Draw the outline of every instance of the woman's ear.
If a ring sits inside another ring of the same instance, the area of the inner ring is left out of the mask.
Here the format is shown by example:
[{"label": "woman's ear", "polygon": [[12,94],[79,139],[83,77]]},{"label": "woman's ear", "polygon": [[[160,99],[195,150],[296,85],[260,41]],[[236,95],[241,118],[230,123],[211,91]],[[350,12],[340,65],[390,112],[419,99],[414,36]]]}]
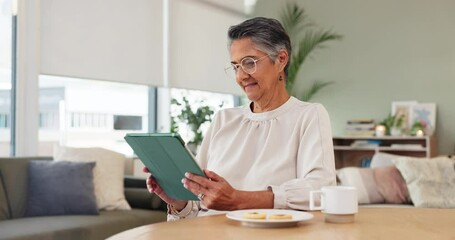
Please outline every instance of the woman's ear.
[{"label": "woman's ear", "polygon": [[281,49],[278,54],[277,57],[278,62],[280,63],[280,67],[279,70],[282,71],[283,71],[289,60],[289,56],[286,50],[285,49]]}]

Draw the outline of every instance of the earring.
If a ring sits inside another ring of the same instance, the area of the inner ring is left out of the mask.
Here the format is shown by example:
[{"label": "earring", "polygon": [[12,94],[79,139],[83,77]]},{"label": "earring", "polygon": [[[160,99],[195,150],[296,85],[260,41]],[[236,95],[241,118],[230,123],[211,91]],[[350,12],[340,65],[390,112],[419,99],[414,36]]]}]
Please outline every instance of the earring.
[{"label": "earring", "polygon": [[279,81],[282,81],[282,76],[280,74],[279,79]]}]

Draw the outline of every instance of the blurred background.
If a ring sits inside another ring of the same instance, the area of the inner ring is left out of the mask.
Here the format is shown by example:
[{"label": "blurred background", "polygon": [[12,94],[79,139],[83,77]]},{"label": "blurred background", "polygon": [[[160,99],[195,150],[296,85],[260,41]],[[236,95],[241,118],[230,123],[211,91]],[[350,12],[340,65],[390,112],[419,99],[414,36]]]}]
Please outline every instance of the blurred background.
[{"label": "blurred background", "polygon": [[[176,125],[186,141],[192,141],[196,134],[188,126],[189,122],[178,119],[185,106],[171,103],[187,100],[191,110],[207,107],[213,111],[245,104],[246,100],[241,91],[224,73],[224,66],[230,61],[226,34],[228,27],[254,16],[264,16],[280,19],[288,6],[295,4],[303,9],[310,28],[327,30],[340,35],[340,39],[327,42],[312,52],[297,73],[294,94],[310,89],[315,82],[331,82],[313,96],[309,101],[322,103],[330,114],[334,136],[344,135],[347,122],[352,119],[373,119],[377,124],[391,114],[391,103],[399,101],[415,101],[421,103],[434,103],[436,107],[434,129],[438,153],[449,154],[454,153],[455,139],[455,28],[455,2],[448,0],[426,1],[422,0],[382,1],[347,0],[343,1],[327,0],[275,1],[271,0],[244,1],[198,0],[113,0],[109,1],[95,0],[0,0],[0,156],[51,156],[54,144],[78,147],[105,147],[131,156],[132,152],[122,138],[128,132],[168,132]],[[210,121],[197,122],[204,133]]]}]

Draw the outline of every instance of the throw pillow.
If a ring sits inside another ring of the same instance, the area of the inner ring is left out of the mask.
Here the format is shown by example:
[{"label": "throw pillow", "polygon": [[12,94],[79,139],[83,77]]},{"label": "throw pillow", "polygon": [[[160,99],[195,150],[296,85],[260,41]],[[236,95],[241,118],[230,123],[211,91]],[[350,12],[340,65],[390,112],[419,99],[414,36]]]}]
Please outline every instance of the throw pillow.
[{"label": "throw pillow", "polygon": [[0,173],[0,221],[8,219],[11,217],[10,214],[7,196],[6,195],[6,191],[5,187],[3,183],[3,180],[1,172]]},{"label": "throw pillow", "polygon": [[94,176],[94,184],[96,200],[97,200],[98,209],[103,210],[127,210],[131,209],[125,198],[123,180],[124,174],[125,156],[116,152],[101,148],[82,148],[60,147],[56,147],[54,150],[54,159],[58,161],[62,160],[83,162],[92,161],[97,162],[93,172]]},{"label": "throw pillow", "polygon": [[388,203],[398,204],[409,203],[410,199],[406,184],[400,173],[394,165],[389,167],[368,168],[348,167],[337,170],[337,178],[339,181],[339,185],[356,187],[358,194],[358,198],[359,204]]},{"label": "throw pillow", "polygon": [[28,197],[26,212],[25,216],[31,217],[36,216],[67,215],[94,215],[98,214],[98,210],[94,193],[93,178],[93,169],[96,163],[92,162],[82,163],[62,161],[58,162],[50,161],[30,161],[28,171]]},{"label": "throw pillow", "polygon": [[447,157],[439,157],[430,159],[426,158],[422,158],[402,157],[403,158],[394,159],[393,162],[399,170],[406,181],[412,201],[416,207],[445,208],[455,208],[455,161]]},{"label": "throw pillow", "polygon": [[378,167],[373,169],[374,178],[377,186],[377,188],[383,198],[385,203],[397,204],[410,203],[411,201],[407,186],[405,181],[402,176],[398,170],[395,166],[390,166],[386,167]]},{"label": "throw pillow", "polygon": [[358,196],[358,200],[359,204],[379,203],[384,202],[384,199],[378,191],[372,168],[367,168],[348,167],[337,170],[337,178],[339,181],[339,185],[348,186],[354,186],[357,190]]}]

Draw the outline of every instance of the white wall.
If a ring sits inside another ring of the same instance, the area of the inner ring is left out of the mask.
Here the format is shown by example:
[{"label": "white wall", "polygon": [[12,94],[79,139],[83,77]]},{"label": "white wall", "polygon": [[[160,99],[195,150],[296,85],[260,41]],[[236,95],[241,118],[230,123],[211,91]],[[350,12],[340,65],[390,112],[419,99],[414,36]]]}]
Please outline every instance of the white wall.
[{"label": "white wall", "polygon": [[[329,44],[328,48],[321,50],[305,63],[300,75],[307,83],[316,79],[335,82],[335,84],[322,90],[313,100],[324,104],[330,113],[334,134],[342,136],[347,119],[356,118],[373,118],[379,121],[385,118],[391,109],[391,102],[397,100],[416,100],[420,102],[435,102],[437,106],[437,123],[436,135],[440,154],[454,153],[455,137],[455,1],[445,0],[430,1],[420,0],[389,0],[373,1],[351,0],[338,1],[320,0],[302,0],[297,2],[305,8],[308,15],[319,26],[333,30],[345,37],[342,41]],[[277,17],[285,5],[285,1],[260,0],[256,10],[256,15]]]}]

